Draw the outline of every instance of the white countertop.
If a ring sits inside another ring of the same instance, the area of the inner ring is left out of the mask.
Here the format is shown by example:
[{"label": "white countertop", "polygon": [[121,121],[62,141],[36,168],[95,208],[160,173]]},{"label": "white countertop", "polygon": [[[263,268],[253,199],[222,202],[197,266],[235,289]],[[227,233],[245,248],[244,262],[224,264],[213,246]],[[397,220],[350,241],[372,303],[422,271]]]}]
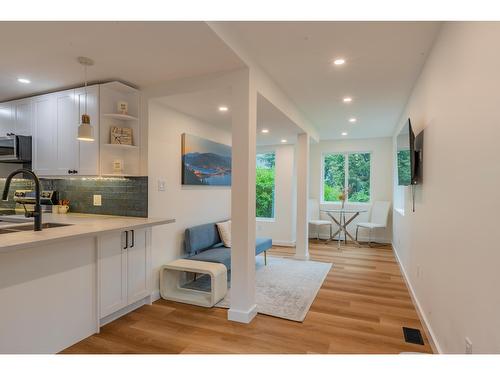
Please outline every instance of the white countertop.
[{"label": "white countertop", "polygon": [[[68,226],[53,228],[49,228],[36,232],[32,230],[5,234],[0,234],[0,253],[10,252],[16,250],[47,244],[52,242],[80,237],[90,237],[111,232],[136,229],[152,226],[167,224],[175,222],[175,219],[158,218],[143,218],[101,215],[81,214],[69,213],[71,214],[56,214],[44,213],[42,217],[42,223],[54,223],[73,224]],[[2,223],[0,229],[22,225],[33,225],[33,221],[29,223]],[[24,216],[7,216],[6,219],[11,218],[21,218]]]}]

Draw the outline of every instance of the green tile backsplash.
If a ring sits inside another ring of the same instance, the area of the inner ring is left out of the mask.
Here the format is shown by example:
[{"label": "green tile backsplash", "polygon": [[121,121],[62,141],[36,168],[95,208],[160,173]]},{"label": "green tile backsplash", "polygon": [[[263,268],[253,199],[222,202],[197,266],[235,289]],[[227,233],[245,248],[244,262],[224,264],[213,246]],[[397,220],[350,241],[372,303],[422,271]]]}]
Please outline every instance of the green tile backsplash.
[{"label": "green tile backsplash", "polygon": [[[132,177],[130,178],[83,178],[49,179],[41,179],[43,190],[55,190],[59,192],[59,199],[66,199],[70,201],[70,212],[141,217],[147,217],[148,213],[148,177]],[[14,203],[12,199],[13,191],[17,189],[28,189],[33,188],[33,183],[29,180],[14,180],[11,190],[9,202],[1,202],[0,208],[14,208]],[[102,206],[93,206],[93,194],[97,194],[102,196]],[[0,188],[2,189],[6,179],[0,179]]]}]

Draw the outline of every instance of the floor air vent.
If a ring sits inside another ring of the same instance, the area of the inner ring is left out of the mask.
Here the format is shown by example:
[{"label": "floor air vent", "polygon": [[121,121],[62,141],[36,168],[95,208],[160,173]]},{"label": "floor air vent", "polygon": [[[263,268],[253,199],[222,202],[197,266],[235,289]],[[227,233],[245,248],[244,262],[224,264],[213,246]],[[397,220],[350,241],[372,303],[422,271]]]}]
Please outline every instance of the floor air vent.
[{"label": "floor air vent", "polygon": [[424,345],[424,343],[422,335],[420,331],[420,330],[412,328],[404,327],[403,326],[403,330],[405,341],[408,343],[423,345]]}]

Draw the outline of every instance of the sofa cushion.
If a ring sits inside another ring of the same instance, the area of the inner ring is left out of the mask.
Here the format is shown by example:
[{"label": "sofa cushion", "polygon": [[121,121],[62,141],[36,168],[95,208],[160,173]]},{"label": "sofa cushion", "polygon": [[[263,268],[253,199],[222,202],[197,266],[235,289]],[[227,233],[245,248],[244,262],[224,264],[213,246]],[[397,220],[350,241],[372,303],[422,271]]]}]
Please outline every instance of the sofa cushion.
[{"label": "sofa cushion", "polygon": [[255,253],[256,255],[261,253],[271,248],[272,246],[272,240],[271,238],[267,238],[257,237],[256,240],[256,246]]},{"label": "sofa cushion", "polygon": [[221,247],[213,248],[201,252],[193,256],[189,257],[189,259],[193,260],[209,262],[217,263],[221,263],[225,265],[228,270],[230,269],[231,265],[231,253],[229,248]]},{"label": "sofa cushion", "polygon": [[214,248],[212,247],[222,246],[222,242],[218,232],[217,227],[214,222],[213,223],[205,224],[185,229],[185,252],[191,256],[196,254],[207,249]]},{"label": "sofa cushion", "polygon": [[218,229],[219,235],[225,247],[230,248],[231,246],[231,220],[227,220],[229,221],[219,222],[221,223],[216,223]]}]

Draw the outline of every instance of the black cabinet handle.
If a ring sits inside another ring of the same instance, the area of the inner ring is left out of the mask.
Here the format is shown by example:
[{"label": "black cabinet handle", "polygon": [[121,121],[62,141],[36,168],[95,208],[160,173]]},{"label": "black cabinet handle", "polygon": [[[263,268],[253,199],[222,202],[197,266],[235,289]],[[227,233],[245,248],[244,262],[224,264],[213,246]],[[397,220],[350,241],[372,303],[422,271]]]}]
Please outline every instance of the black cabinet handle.
[{"label": "black cabinet handle", "polygon": [[122,249],[127,249],[128,247],[128,231],[125,231],[125,247]]},{"label": "black cabinet handle", "polygon": [[68,170],[68,174],[72,174],[74,172],[72,170]]},{"label": "black cabinet handle", "polygon": [[77,170],[73,170],[74,175],[75,174],[78,174],[78,171]]},{"label": "black cabinet handle", "polygon": [[132,243],[131,247],[132,249],[135,245],[135,231],[133,230],[131,230],[132,238]]}]

